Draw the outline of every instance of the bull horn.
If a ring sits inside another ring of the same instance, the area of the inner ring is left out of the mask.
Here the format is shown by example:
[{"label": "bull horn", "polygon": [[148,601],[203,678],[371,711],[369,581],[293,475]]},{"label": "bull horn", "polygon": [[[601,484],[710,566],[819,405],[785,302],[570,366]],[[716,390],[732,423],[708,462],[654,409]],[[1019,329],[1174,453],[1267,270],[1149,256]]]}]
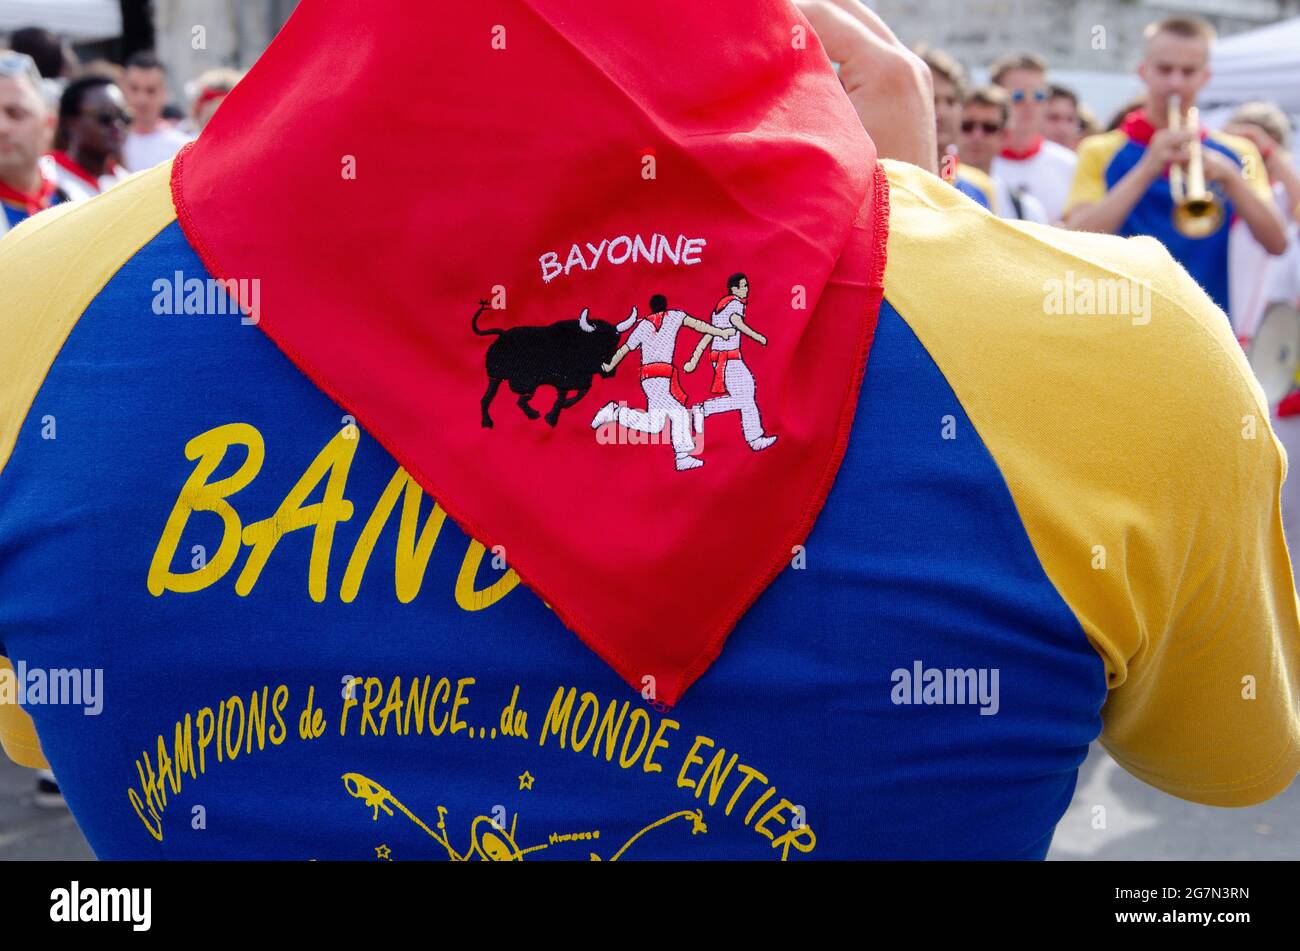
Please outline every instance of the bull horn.
[{"label": "bull horn", "polygon": [[631,310],[629,317],[622,322],[618,324],[616,328],[620,333],[625,332],[635,324],[638,316],[635,304]]},{"label": "bull horn", "polygon": [[590,333],[595,331],[595,328],[589,323],[588,318],[589,308],[584,308],[580,316],[579,321],[580,326],[583,331]]}]

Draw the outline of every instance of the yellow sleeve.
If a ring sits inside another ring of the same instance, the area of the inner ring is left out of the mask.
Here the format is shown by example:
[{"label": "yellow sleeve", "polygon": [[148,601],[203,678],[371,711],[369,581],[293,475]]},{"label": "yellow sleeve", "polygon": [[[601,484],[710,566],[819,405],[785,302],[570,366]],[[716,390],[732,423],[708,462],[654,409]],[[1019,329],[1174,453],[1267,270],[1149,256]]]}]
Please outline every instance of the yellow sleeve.
[{"label": "yellow sleeve", "polygon": [[[42,752],[32,719],[18,706],[17,701],[9,702],[8,690],[0,690],[0,747],[9,758],[18,765],[31,768],[49,768]],[[0,681],[12,681],[14,674],[12,666],[6,658],[0,656]]]},{"label": "yellow sleeve", "polygon": [[[1181,798],[1217,806],[1242,806],[1264,801],[1287,787],[1300,769],[1300,616],[1280,514],[1280,491],[1288,461],[1270,427],[1268,407],[1223,314],[1156,240],[1070,232],[978,214],[906,166],[890,162],[891,212],[885,292],[944,374],[1002,473],[1039,562],[1104,663],[1109,687],[1100,741],[1116,760],[1139,779]],[[1105,312],[1082,313],[1059,306],[1072,290],[1124,305]],[[917,280],[916,275],[939,273],[943,281]]]},{"label": "yellow sleeve", "polygon": [[1215,139],[1229,147],[1236,155],[1241,164],[1243,177],[1258,197],[1272,205],[1273,199],[1272,187],[1263,158],[1254,143],[1248,139],[1215,131],[1210,133]]},{"label": "yellow sleeve", "polygon": [[1113,131],[1085,138],[1079,145],[1077,150],[1078,160],[1072,186],[1066,202],[1065,211],[1067,212],[1077,205],[1093,204],[1103,199],[1106,193],[1105,172],[1108,165],[1127,139],[1123,132]]}]

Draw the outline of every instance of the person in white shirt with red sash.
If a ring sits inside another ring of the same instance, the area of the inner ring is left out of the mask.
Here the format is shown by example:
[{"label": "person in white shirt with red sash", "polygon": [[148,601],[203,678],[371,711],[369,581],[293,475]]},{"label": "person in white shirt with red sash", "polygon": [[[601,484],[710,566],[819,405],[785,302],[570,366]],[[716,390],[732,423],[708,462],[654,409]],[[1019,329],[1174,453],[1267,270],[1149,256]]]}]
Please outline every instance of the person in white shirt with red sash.
[{"label": "person in white shirt with red sash", "polygon": [[1012,103],[1011,120],[1002,150],[993,161],[991,173],[1006,182],[1013,191],[1028,193],[1041,202],[1052,222],[1057,224],[1062,220],[1077,164],[1077,156],[1073,151],[1047,139],[1044,134],[1049,95],[1046,61],[1036,54],[1029,53],[1003,57],[990,67],[991,82],[1007,91]]},{"label": "person in white shirt with red sash", "polygon": [[736,329],[716,329],[679,310],[668,310],[666,296],[656,293],[650,300],[650,313],[639,321],[626,341],[602,369],[610,374],[631,350],[640,348],[642,359],[640,379],[647,401],[647,409],[643,411],[613,402],[607,403],[594,417],[591,428],[596,429],[615,420],[623,427],[650,434],[659,434],[667,423],[675,455],[675,466],[678,471],[702,467],[703,461],[690,455],[695,448],[691,417],[686,408],[687,395],[681,385],[678,370],[673,362],[677,336],[684,325],[706,335],[705,339],[736,336]]},{"label": "person in white shirt with red sash", "polygon": [[692,407],[692,417],[697,431],[702,432],[704,418],[719,413],[740,411],[744,437],[752,449],[759,452],[776,442],[776,436],[764,434],[760,415],[755,398],[755,380],[740,355],[740,333],[764,346],[768,343],[765,337],[748,326],[744,318],[750,283],[744,273],[736,273],[727,278],[728,294],[719,301],[711,318],[714,328],[733,331],[731,335],[701,339],[692,357],[685,366],[686,373],[695,371],[706,345],[711,346],[714,375],[711,392],[718,395]]},{"label": "person in white shirt with red sash", "polygon": [[120,161],[131,117],[123,92],[107,77],[93,75],[73,81],[62,94],[59,111],[59,130],[65,146],[52,152],[46,159],[46,171],[73,200],[95,197],[130,175]]}]

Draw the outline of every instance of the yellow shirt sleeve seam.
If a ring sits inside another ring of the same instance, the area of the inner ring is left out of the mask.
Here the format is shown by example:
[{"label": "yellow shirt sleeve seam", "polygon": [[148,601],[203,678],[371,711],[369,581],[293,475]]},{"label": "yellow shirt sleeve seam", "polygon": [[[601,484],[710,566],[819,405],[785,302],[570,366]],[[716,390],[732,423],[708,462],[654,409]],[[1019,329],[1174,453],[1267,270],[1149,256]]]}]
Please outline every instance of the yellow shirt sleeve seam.
[{"label": "yellow shirt sleeve seam", "polygon": [[1099,743],[1113,759],[1128,771],[1149,784],[1168,791],[1201,792],[1245,792],[1266,784],[1285,771],[1294,772],[1300,765],[1300,744],[1294,741],[1287,744],[1279,755],[1260,771],[1229,781],[1201,784],[1176,782],[1136,766],[1129,760],[1115,751],[1105,739],[1099,738]]}]

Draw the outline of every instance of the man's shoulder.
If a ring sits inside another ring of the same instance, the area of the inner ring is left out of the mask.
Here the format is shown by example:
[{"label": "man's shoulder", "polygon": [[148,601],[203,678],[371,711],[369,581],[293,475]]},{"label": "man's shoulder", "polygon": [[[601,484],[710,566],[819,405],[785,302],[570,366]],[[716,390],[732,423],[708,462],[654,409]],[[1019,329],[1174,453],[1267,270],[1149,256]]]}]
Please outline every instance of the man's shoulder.
[{"label": "man's shoulder", "polygon": [[1076,152],[1057,143],[1050,141],[1044,141],[1041,152],[1045,161],[1055,166],[1073,169],[1078,160]]},{"label": "man's shoulder", "polygon": [[1088,136],[1081,140],[1076,150],[1078,162],[1083,162],[1087,160],[1100,158],[1107,159],[1115,154],[1130,141],[1126,133],[1117,129]]},{"label": "man's shoulder", "polygon": [[1207,134],[1209,141],[1230,152],[1234,158],[1243,163],[1249,156],[1263,163],[1256,146],[1248,139],[1217,130],[1210,130]]},{"label": "man's shoulder", "polygon": [[22,222],[0,241],[0,282],[7,290],[0,304],[0,376],[0,472],[4,468],[29,408],[65,340],[83,313],[117,271],[174,219],[168,164],[133,177],[103,195],[85,201],[60,204]]},{"label": "man's shoulder", "polygon": [[[1223,366],[1225,359],[1242,357],[1222,312],[1156,240],[1148,237],[1125,238],[1070,230],[983,215],[936,177],[912,166],[886,162],[892,196],[885,295],[895,302],[912,301],[899,309],[905,320],[940,327],[951,336],[952,349],[990,349],[1004,344],[1031,353],[1035,347],[1070,348],[1069,373],[1083,376],[1095,372],[1112,345],[1126,365],[1158,357],[1162,366],[1189,359],[1192,367]],[[1142,387],[1149,371],[1133,367],[1137,377],[1124,386]],[[973,334],[994,333],[1003,343],[974,341]]]},{"label": "man's shoulder", "polygon": [[937,178],[913,167],[886,162],[891,189],[885,297],[926,350],[997,463],[1017,499],[1035,519],[1035,546],[1052,565],[1076,565],[1103,530],[1083,522],[1101,513],[1116,526],[1143,512],[1142,530],[1175,534],[1181,511],[1212,511],[1223,485],[1285,469],[1285,458],[1269,428],[1269,406],[1222,311],[1156,239],[1075,232],[983,215]]}]

